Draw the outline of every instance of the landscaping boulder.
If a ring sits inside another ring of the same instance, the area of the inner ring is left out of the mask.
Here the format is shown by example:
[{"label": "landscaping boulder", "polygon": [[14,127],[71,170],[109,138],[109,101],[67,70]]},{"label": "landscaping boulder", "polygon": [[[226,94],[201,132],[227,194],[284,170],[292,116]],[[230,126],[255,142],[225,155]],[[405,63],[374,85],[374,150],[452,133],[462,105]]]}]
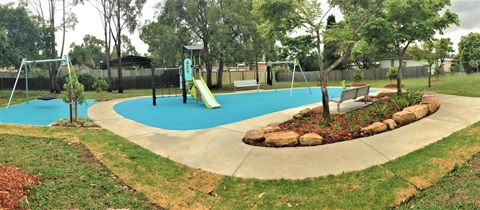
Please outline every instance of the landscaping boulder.
[{"label": "landscaping boulder", "polygon": [[439,108],[440,104],[438,95],[434,94],[425,94],[422,96],[422,100],[420,104],[422,104],[426,105],[429,113],[433,113],[434,112]]},{"label": "landscaping boulder", "polygon": [[361,128],[361,131],[365,133],[377,133],[385,131],[387,129],[387,125],[385,123],[379,122],[374,122],[373,124],[366,127]]},{"label": "landscaping boulder", "polygon": [[313,146],[322,144],[323,140],[323,137],[315,133],[308,133],[301,136],[299,141],[301,145],[306,146]]},{"label": "landscaping boulder", "polygon": [[258,130],[266,133],[271,132],[272,132],[276,131],[280,129],[278,125],[274,126],[276,125],[269,125],[265,126],[258,128]]},{"label": "landscaping boulder", "polygon": [[413,106],[407,107],[402,110],[404,111],[408,111],[414,113],[417,120],[422,118],[426,116],[428,113],[428,109],[426,105],[415,105]]},{"label": "landscaping boulder", "polygon": [[268,146],[273,147],[292,146],[298,144],[299,136],[300,135],[295,132],[291,131],[282,131],[278,132],[274,132],[265,134],[265,144]]},{"label": "landscaping boulder", "polygon": [[397,126],[396,122],[392,119],[386,119],[388,120],[384,120],[383,123],[385,123],[390,130],[396,129],[394,128]]},{"label": "landscaping boulder", "polygon": [[390,97],[388,96],[384,96],[379,99],[381,101],[390,101]]},{"label": "landscaping boulder", "polygon": [[259,143],[265,140],[264,132],[256,129],[253,129],[248,131],[243,139],[243,142],[247,144],[254,144]]},{"label": "landscaping boulder", "polygon": [[413,112],[405,111],[401,111],[393,114],[393,119],[396,123],[400,125],[404,125],[412,122],[415,121],[416,117],[414,113]]},{"label": "landscaping boulder", "polygon": [[311,112],[310,108],[305,108],[307,109],[302,110],[297,114],[300,114],[302,116],[309,116]]},{"label": "landscaping boulder", "polygon": [[311,112],[314,114],[322,114],[323,112],[323,106],[318,106],[313,108],[312,107]]},{"label": "landscaping boulder", "polygon": [[280,127],[278,126],[282,123],[270,123],[266,125],[269,127]]}]

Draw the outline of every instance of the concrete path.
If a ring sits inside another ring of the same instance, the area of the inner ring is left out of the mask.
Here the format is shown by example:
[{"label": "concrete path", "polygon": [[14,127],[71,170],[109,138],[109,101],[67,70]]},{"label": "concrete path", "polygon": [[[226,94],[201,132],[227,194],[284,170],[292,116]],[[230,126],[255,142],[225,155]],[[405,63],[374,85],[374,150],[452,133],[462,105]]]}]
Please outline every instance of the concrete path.
[{"label": "concrete path", "polygon": [[[114,111],[113,105],[129,99],[121,99],[99,103],[91,107],[87,114],[101,126],[157,154],[188,166],[224,175],[248,178],[271,179],[298,179],[322,176],[360,170],[395,159],[439,140],[480,120],[480,98],[440,95],[441,107],[436,113],[419,121],[392,131],[386,132],[369,137],[333,144],[310,147],[286,148],[272,148],[256,147],[245,144],[241,141],[246,131],[263,126],[272,122],[280,122],[290,119],[292,115],[305,108],[320,105],[322,102],[286,110],[250,119],[209,129],[184,131],[166,130],[147,126],[122,117]],[[340,107],[345,110],[350,106],[357,106],[353,101]],[[331,103],[331,110],[336,110],[336,105]]]}]

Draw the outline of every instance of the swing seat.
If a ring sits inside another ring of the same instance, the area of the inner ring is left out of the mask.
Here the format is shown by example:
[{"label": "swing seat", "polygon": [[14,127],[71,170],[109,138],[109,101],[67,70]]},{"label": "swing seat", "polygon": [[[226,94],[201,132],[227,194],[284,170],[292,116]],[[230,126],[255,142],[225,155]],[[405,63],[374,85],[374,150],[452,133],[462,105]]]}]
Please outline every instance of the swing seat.
[{"label": "swing seat", "polygon": [[49,100],[57,99],[57,96],[55,95],[44,95],[42,96],[38,96],[37,99],[40,100],[48,101]]}]

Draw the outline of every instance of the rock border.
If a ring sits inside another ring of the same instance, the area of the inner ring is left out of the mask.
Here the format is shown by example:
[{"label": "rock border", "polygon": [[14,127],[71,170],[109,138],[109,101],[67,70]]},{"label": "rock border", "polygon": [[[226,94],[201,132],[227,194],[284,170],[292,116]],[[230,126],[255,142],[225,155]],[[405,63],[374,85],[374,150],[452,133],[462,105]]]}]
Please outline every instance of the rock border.
[{"label": "rock border", "polygon": [[[265,126],[247,131],[245,137],[241,140],[245,143],[251,145],[257,145],[264,142],[267,147],[273,147],[310,146],[315,146],[323,144],[323,137],[315,133],[308,133],[301,136],[293,131],[280,131],[279,123],[271,123]],[[402,126],[419,120],[437,111],[440,106],[439,96],[437,94],[427,93],[423,93],[421,102],[417,105],[407,107],[400,111],[393,114],[392,119],[387,119],[380,122],[374,122],[370,125],[361,128],[361,131],[370,134],[374,134],[383,132],[397,128],[397,126]],[[309,108],[304,109],[293,115],[293,118],[299,118],[313,114],[313,113],[318,114],[323,112],[323,106],[318,106],[311,109]],[[378,100],[386,100],[384,95]]]}]

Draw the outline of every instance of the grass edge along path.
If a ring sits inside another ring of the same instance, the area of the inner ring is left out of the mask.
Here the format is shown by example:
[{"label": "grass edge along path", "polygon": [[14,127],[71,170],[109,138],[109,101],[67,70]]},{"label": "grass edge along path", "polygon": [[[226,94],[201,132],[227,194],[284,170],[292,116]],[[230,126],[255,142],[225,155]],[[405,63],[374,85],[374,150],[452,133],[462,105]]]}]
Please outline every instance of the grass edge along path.
[{"label": "grass edge along path", "polygon": [[152,202],[169,209],[181,209],[185,208],[206,209],[214,207],[218,209],[271,208],[287,208],[291,207],[308,208],[385,208],[397,206],[422,190],[434,184],[458,165],[462,164],[480,151],[480,137],[475,136],[480,132],[480,121],[472,125],[428,146],[392,161],[357,172],[350,172],[334,176],[311,178],[300,180],[264,180],[227,177],[199,170],[192,169],[146,150],[135,144],[104,129],[90,130],[24,126],[0,124],[0,134],[7,134],[27,136],[48,137],[56,136],[67,140],[78,138],[102,163],[127,184],[143,194]]}]

